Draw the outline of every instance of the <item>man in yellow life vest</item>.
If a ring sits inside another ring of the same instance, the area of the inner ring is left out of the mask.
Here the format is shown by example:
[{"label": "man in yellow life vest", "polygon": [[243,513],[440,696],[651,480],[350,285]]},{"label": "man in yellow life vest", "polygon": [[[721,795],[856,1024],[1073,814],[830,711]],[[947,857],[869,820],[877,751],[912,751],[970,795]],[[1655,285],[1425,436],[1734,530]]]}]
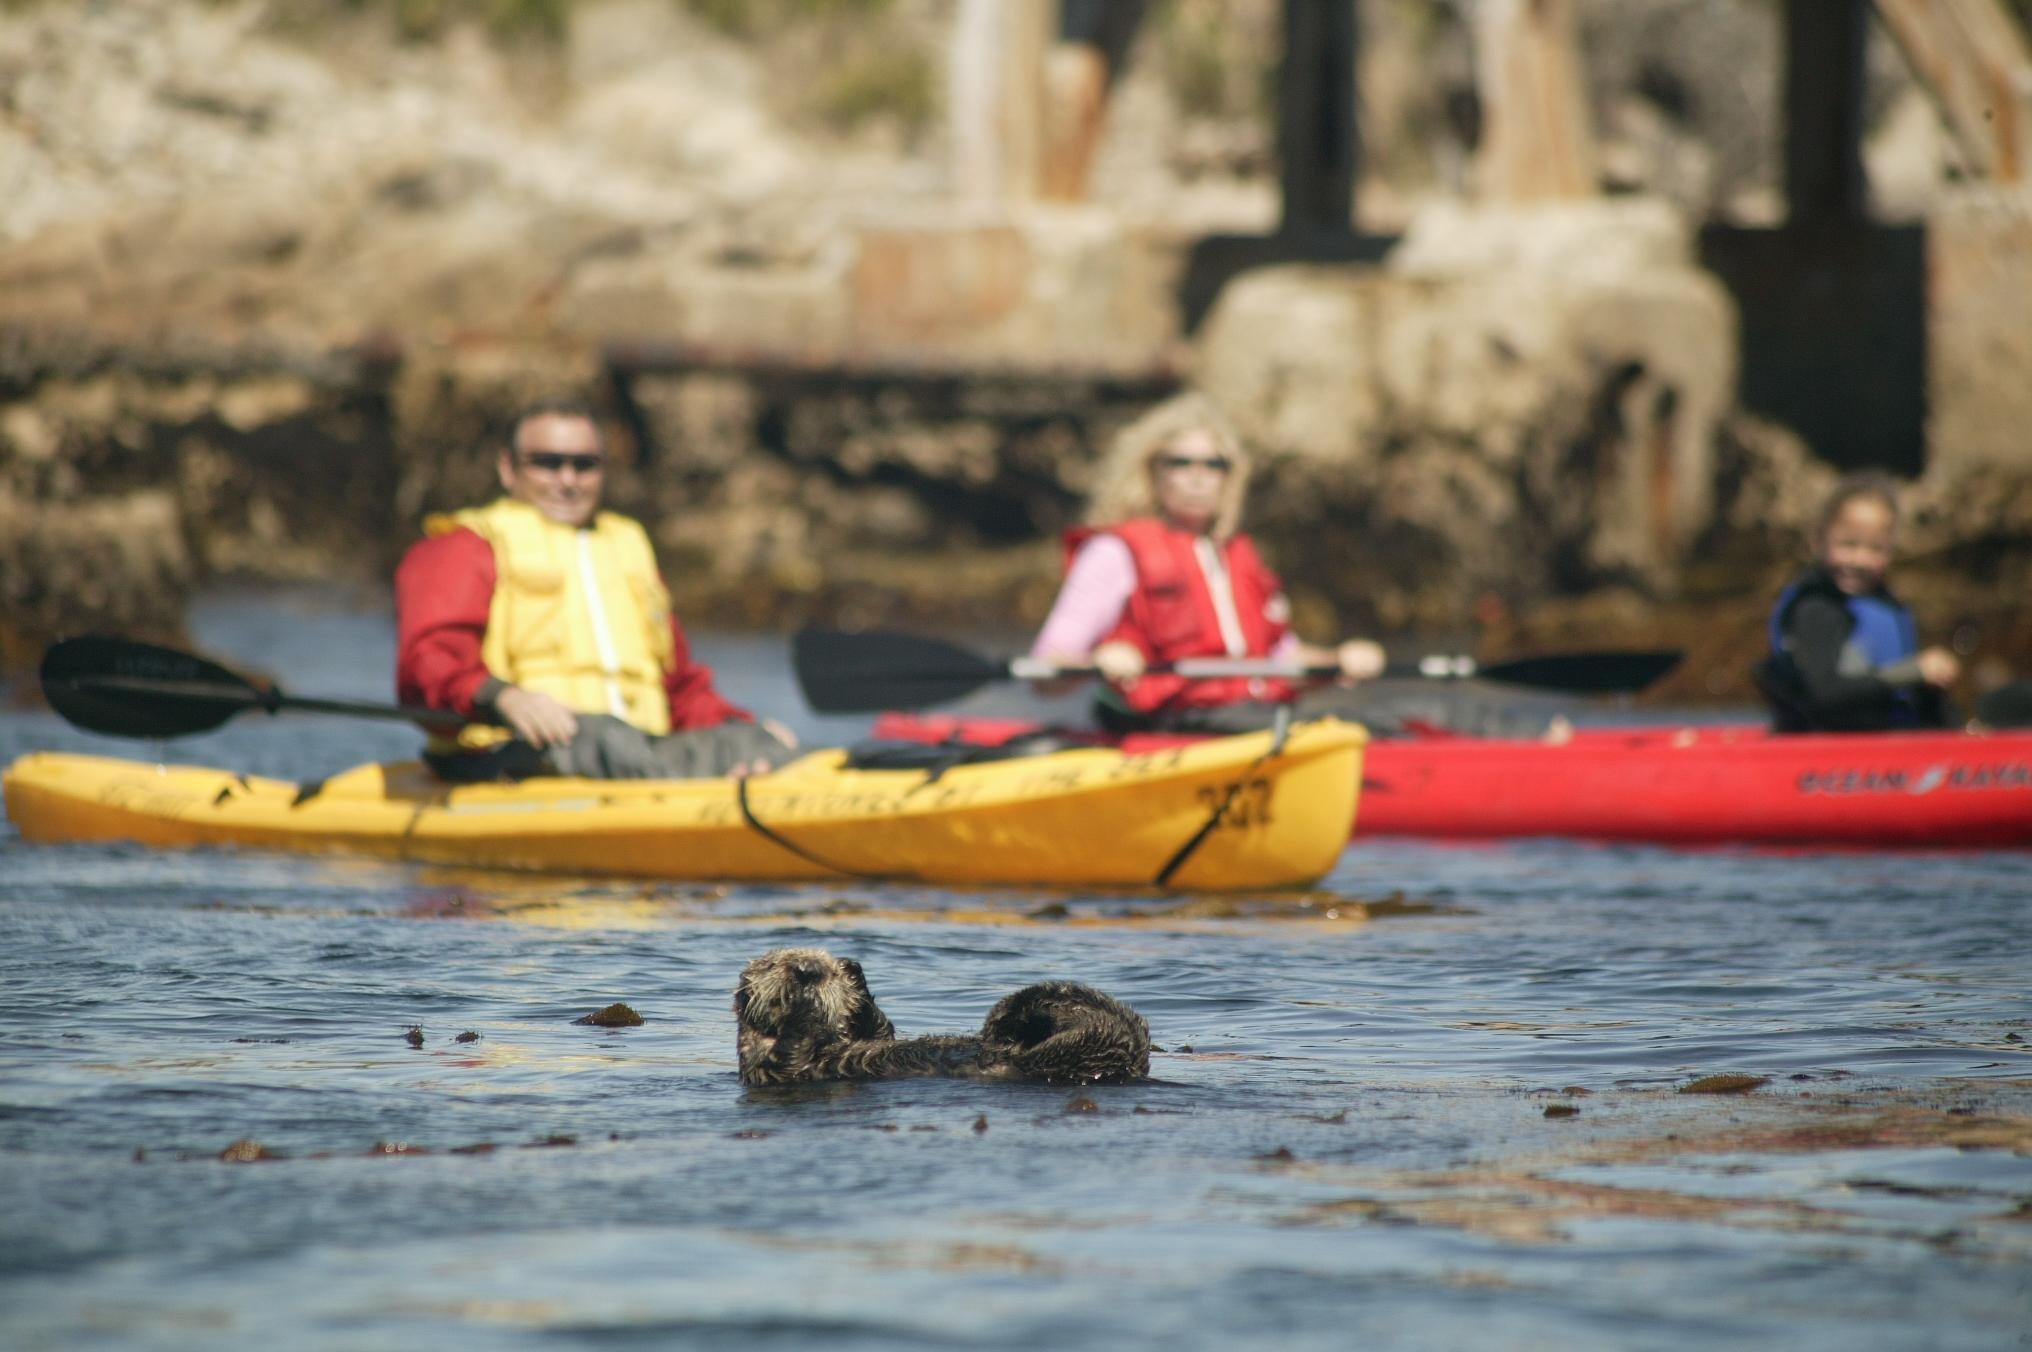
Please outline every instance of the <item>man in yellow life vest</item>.
[{"label": "man in yellow life vest", "polygon": [[715,690],[710,669],[692,661],[644,529],[633,519],[600,509],[606,458],[599,429],[587,407],[554,400],[527,408],[511,425],[496,466],[505,495],[489,505],[428,519],[425,538],[409,548],[396,574],[398,697],[474,718],[455,739],[434,736],[425,757],[441,776],[459,781],[537,775],[579,775],[599,778],[698,777],[759,772],[785,760],[796,743],[781,725],[758,722]]}]

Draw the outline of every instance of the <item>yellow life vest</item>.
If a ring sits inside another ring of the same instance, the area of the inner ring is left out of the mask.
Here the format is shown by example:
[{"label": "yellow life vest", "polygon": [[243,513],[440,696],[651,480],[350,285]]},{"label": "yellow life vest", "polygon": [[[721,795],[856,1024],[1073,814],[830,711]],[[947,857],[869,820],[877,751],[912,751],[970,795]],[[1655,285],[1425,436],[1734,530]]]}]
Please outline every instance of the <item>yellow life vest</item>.
[{"label": "yellow life vest", "polygon": [[[674,660],[669,595],[659,575],[649,538],[636,520],[602,511],[586,529],[555,523],[530,504],[503,497],[488,506],[427,518],[425,531],[434,536],[462,527],[472,529],[492,546],[497,572],[481,654],[489,673],[519,688],[550,694],[578,712],[612,714],[653,735],[670,732],[669,705],[663,681]],[[502,728],[468,724],[454,744],[433,745],[440,751],[487,746],[512,735]]]}]

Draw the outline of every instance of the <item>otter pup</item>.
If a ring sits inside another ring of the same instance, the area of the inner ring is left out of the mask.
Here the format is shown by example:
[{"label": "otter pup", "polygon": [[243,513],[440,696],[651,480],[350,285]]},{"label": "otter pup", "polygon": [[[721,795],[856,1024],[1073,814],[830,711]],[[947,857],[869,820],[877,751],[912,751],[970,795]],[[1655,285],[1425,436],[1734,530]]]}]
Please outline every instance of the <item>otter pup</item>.
[{"label": "otter pup", "polygon": [[1035,984],[1005,997],[990,1011],[978,1035],[940,1035],[899,1040],[871,994],[860,964],[817,949],[780,949],[747,964],[734,992],[740,1079],[746,1084],[931,1076],[1042,1081],[1048,1083],[1121,1083],[1147,1077],[1151,1041],[1144,1019],[1129,1007],[1085,985],[1058,981]]}]

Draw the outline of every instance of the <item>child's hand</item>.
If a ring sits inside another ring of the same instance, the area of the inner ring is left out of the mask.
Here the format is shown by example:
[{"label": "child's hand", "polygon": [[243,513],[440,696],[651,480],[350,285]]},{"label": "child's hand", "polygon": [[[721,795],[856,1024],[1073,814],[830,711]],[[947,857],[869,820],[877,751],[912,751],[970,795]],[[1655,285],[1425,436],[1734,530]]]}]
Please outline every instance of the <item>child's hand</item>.
[{"label": "child's hand", "polygon": [[1943,688],[1950,686],[1959,679],[1961,668],[1959,660],[1948,650],[1938,647],[1930,647],[1917,654],[1918,667],[1922,680],[1932,686]]}]

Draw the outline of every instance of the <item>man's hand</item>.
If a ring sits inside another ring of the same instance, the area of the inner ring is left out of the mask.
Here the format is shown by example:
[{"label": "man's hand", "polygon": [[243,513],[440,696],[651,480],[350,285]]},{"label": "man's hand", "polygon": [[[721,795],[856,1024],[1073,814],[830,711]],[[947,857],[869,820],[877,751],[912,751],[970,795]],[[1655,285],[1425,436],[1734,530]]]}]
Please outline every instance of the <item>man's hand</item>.
[{"label": "man's hand", "polygon": [[550,695],[508,686],[495,697],[493,707],[507,725],[520,737],[538,749],[569,742],[577,732],[577,716],[571,708]]},{"label": "man's hand", "polygon": [[[765,717],[758,720],[759,726],[787,749],[794,750],[799,746],[799,741],[794,732],[786,725],[775,719]],[[775,768],[767,758],[756,759],[734,765],[728,772],[729,778],[740,779],[765,774]]]},{"label": "man's hand", "polygon": [[1144,675],[1147,668],[1144,656],[1136,646],[1124,641],[1117,640],[1104,643],[1095,649],[1092,655],[1093,664],[1104,678],[1115,684],[1126,684]]}]

